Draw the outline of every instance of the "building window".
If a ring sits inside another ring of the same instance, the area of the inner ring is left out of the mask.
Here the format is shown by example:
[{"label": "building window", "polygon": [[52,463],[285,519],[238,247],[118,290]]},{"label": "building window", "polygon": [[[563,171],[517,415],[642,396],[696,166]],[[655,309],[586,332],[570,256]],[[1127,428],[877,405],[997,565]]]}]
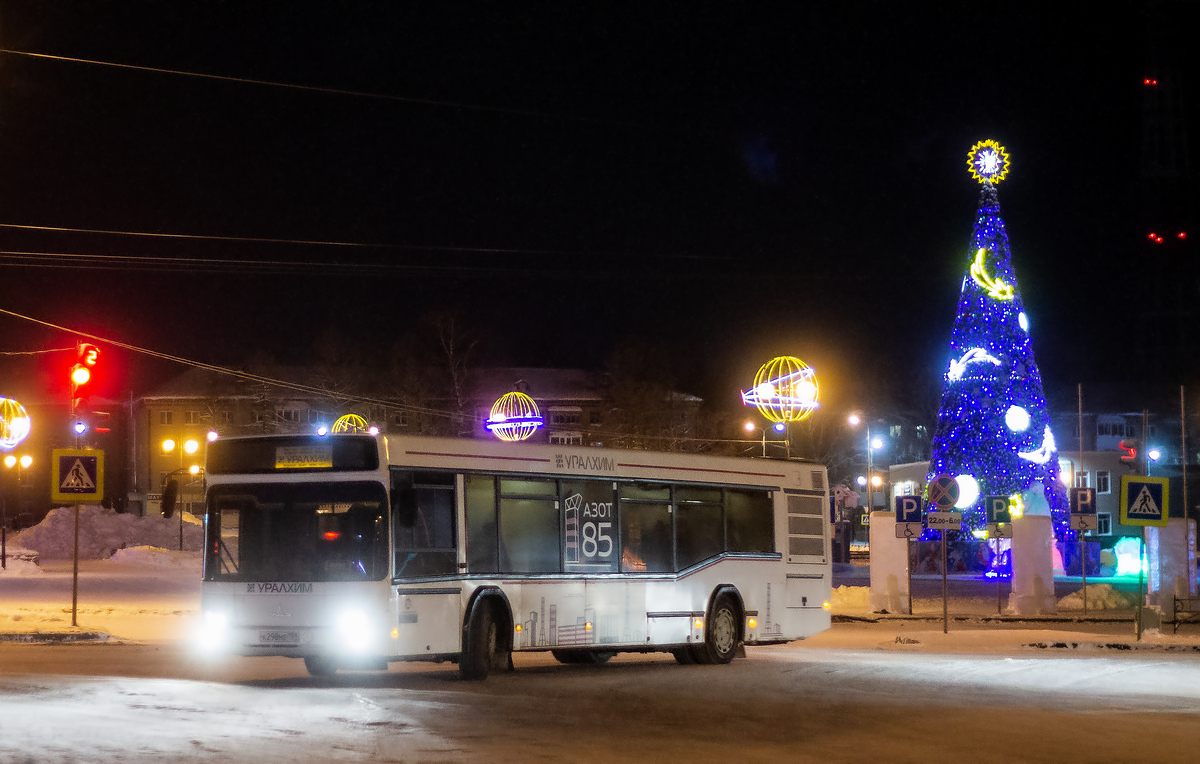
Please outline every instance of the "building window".
[{"label": "building window", "polygon": [[228,425],[231,421],[231,414],[228,410],[224,410],[217,413],[217,420],[219,424],[224,425]]},{"label": "building window", "polygon": [[1098,493],[1107,494],[1111,492],[1110,477],[1110,471],[1106,470],[1096,470],[1096,489]]},{"label": "building window", "polygon": [[184,414],[184,424],[188,424],[192,425],[199,424],[200,420],[200,411],[186,411]]},{"label": "building window", "polygon": [[549,444],[560,445],[577,446],[582,445],[582,435],[579,433],[551,433],[549,436]]},{"label": "building window", "polygon": [[551,423],[556,425],[573,424],[578,424],[581,420],[581,412],[577,410],[573,411],[559,411],[551,410]]},{"label": "building window", "polygon": [[265,420],[265,416],[263,412],[259,411],[255,411],[252,416],[254,424],[262,424]]},{"label": "building window", "polygon": [[173,412],[169,411],[160,411],[159,414],[160,425],[173,425]]},{"label": "building window", "polygon": [[394,426],[403,428],[409,426],[409,421],[408,412],[404,411],[398,411],[394,413],[392,421]]},{"label": "building window", "polygon": [[1086,488],[1090,486],[1090,480],[1089,482],[1090,475],[1088,471],[1078,471],[1075,476],[1075,487],[1080,488]]},{"label": "building window", "polygon": [[1097,513],[1097,535],[1106,536],[1112,535],[1112,518],[1111,513]]},{"label": "building window", "polygon": [[299,409],[277,409],[276,414],[277,418],[289,422],[299,422],[301,421]]}]

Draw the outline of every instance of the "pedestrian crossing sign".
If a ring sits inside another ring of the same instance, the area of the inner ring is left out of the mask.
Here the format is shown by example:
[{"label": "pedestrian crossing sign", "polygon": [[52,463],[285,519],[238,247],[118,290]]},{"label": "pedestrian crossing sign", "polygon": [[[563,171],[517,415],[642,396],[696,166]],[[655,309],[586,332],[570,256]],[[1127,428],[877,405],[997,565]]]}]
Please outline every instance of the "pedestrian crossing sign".
[{"label": "pedestrian crossing sign", "polygon": [[98,502],[104,497],[104,454],[103,450],[87,449],[53,449],[52,454],[52,485],[51,497],[53,501],[77,503]]},{"label": "pedestrian crossing sign", "polygon": [[1168,522],[1169,486],[1167,477],[1147,477],[1126,475],[1121,477],[1120,513],[1119,522],[1124,525],[1167,527]]}]

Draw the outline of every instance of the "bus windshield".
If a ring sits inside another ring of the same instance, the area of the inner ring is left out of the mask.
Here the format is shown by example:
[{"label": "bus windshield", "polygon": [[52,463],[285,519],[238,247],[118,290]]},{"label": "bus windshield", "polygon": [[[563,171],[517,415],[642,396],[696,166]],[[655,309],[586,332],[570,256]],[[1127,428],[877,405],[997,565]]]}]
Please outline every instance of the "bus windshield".
[{"label": "bus windshield", "polygon": [[206,555],[203,578],[208,581],[296,581],[313,582],[381,580],[388,572],[387,498],[383,484],[371,482],[309,483],[230,485],[214,486],[209,492],[206,513]]}]

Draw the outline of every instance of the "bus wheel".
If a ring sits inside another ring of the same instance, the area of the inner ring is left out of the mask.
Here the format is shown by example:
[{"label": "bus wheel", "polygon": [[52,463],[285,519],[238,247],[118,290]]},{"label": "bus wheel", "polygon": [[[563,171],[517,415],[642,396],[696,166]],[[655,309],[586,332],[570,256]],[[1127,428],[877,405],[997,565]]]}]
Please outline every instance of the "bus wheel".
[{"label": "bus wheel", "polygon": [[559,650],[552,650],[551,653],[556,660],[560,663],[567,664],[574,664],[579,663],[578,655],[575,651]]},{"label": "bus wheel", "polygon": [[336,661],[329,656],[318,655],[316,656],[305,656],[303,660],[307,671],[311,676],[318,677],[325,677],[333,675],[337,672],[338,666]]},{"label": "bus wheel", "polygon": [[482,603],[475,609],[468,631],[468,640],[460,660],[460,675],[466,680],[481,680],[486,678],[491,671],[512,669],[511,653],[504,644],[500,626],[491,604]]},{"label": "bus wheel", "polygon": [[707,625],[704,644],[697,647],[695,656],[699,662],[710,664],[728,664],[735,656],[739,642],[738,611],[732,597],[728,595],[722,595],[717,598]]},{"label": "bus wheel", "polygon": [[685,665],[692,665],[697,662],[694,655],[691,646],[677,648],[671,651],[678,664]]}]

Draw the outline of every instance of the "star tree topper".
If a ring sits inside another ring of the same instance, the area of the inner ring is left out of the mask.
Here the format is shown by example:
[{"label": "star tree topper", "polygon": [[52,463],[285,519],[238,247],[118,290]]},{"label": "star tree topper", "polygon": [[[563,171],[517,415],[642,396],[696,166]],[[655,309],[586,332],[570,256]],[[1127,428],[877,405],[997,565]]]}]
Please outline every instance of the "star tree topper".
[{"label": "star tree topper", "polygon": [[989,139],[976,143],[970,150],[967,163],[972,176],[981,183],[999,184],[1007,175],[1010,164],[1009,156],[1005,148],[994,140]]}]

